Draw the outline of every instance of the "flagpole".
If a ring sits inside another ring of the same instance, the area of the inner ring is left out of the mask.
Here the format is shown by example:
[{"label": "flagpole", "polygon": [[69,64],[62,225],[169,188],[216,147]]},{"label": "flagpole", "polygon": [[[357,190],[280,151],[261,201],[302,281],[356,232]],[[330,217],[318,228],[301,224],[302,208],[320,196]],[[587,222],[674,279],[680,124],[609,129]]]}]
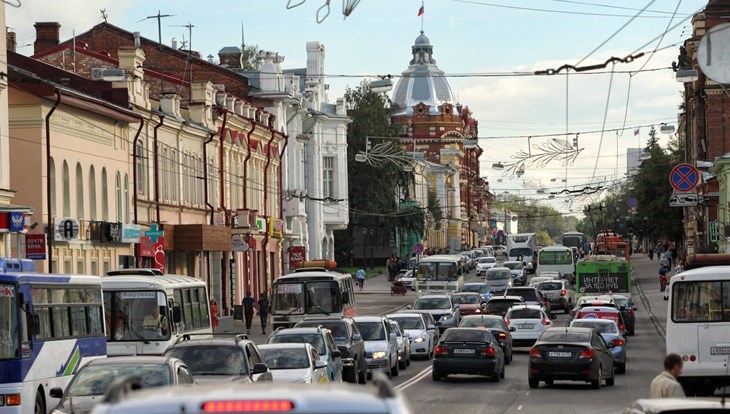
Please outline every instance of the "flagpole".
[{"label": "flagpole", "polygon": [[[421,32],[423,32],[424,28],[423,30],[424,15],[425,13],[426,12],[422,13],[420,17],[421,17]],[[422,10],[425,10],[424,5],[424,1],[422,0],[422,4],[421,6]]]}]

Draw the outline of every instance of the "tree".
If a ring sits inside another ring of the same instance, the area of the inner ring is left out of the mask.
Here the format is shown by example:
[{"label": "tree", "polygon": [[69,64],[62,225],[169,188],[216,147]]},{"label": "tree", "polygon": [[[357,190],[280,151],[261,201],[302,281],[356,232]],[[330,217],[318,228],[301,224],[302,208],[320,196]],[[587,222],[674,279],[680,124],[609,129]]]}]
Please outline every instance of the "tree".
[{"label": "tree", "polygon": [[243,70],[257,70],[260,68],[262,60],[260,56],[261,49],[258,48],[258,45],[244,45],[242,53],[241,62]]}]

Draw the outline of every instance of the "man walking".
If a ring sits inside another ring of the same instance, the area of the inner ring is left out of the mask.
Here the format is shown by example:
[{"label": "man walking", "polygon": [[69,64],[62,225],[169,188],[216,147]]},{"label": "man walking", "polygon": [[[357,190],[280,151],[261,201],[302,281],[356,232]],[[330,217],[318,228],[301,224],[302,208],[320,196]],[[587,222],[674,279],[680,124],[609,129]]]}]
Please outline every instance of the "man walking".
[{"label": "man walking", "polygon": [[681,375],[683,364],[681,357],[673,353],[666,356],[663,363],[664,370],[652,380],[650,388],[650,398],[685,398],[685,394],[681,385],[676,379]]},{"label": "man walking", "polygon": [[270,304],[267,292],[262,292],[258,301],[256,304],[259,313],[261,324],[262,330],[262,334],[266,334],[266,328],[268,325],[268,317],[270,310]]},{"label": "man walking", "polygon": [[247,334],[250,334],[251,332],[252,321],[254,313],[254,305],[256,301],[251,295],[251,291],[246,291],[246,296],[242,300],[242,304],[244,311],[245,322],[247,331]]},{"label": "man walking", "polygon": [[356,275],[359,288],[360,291],[362,291],[364,286],[365,280],[365,271],[364,266],[358,270]]},{"label": "man walking", "polygon": [[668,262],[668,268],[671,269],[672,267],[672,253],[671,249],[667,249],[664,254]]}]

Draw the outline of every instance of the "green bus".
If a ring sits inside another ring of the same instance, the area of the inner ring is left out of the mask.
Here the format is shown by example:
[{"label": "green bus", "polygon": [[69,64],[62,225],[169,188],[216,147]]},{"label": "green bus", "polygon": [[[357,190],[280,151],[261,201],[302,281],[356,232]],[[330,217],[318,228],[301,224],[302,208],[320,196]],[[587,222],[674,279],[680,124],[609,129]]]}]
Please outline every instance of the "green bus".
[{"label": "green bus", "polygon": [[631,297],[631,271],[630,262],[624,259],[618,259],[614,256],[608,255],[597,255],[587,257],[578,261],[576,265],[575,289],[581,295],[596,295],[612,293],[621,294]]}]

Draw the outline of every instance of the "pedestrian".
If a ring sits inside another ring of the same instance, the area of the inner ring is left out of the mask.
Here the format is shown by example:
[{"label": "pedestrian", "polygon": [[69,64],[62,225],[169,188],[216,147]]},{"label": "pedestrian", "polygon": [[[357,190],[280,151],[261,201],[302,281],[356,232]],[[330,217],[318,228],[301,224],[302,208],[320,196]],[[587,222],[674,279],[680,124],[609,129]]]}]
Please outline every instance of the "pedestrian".
[{"label": "pedestrian", "polygon": [[267,292],[262,292],[258,301],[256,305],[260,318],[262,330],[262,334],[266,334],[266,328],[268,325],[268,317],[270,310],[270,304]]},{"label": "pedestrian", "polygon": [[650,242],[649,244],[648,251],[649,259],[652,260],[653,260],[654,252],[654,246],[653,242]]},{"label": "pedestrian", "polygon": [[210,301],[210,310],[211,324],[213,332],[215,332],[219,322],[219,311],[217,303],[215,299],[211,298]]},{"label": "pedestrian", "polygon": [[356,274],[358,286],[359,286],[359,290],[362,291],[364,286],[365,280],[365,271],[364,266],[358,270]]},{"label": "pedestrian", "polygon": [[685,394],[683,389],[677,378],[682,374],[683,362],[679,355],[672,353],[665,356],[663,364],[664,370],[652,380],[650,388],[650,398],[685,398]]},{"label": "pedestrian", "polygon": [[663,268],[667,270],[670,268],[668,260],[666,256],[666,253],[662,253],[658,256],[660,257],[659,261],[660,269]]},{"label": "pedestrian", "polygon": [[672,253],[671,249],[667,249],[664,254],[667,260],[668,264],[668,268],[671,269],[672,265]]},{"label": "pedestrian", "polygon": [[242,300],[242,307],[243,305],[245,323],[247,331],[247,335],[251,333],[252,320],[254,315],[254,305],[256,301],[252,296],[250,291],[246,291],[246,296]]}]

